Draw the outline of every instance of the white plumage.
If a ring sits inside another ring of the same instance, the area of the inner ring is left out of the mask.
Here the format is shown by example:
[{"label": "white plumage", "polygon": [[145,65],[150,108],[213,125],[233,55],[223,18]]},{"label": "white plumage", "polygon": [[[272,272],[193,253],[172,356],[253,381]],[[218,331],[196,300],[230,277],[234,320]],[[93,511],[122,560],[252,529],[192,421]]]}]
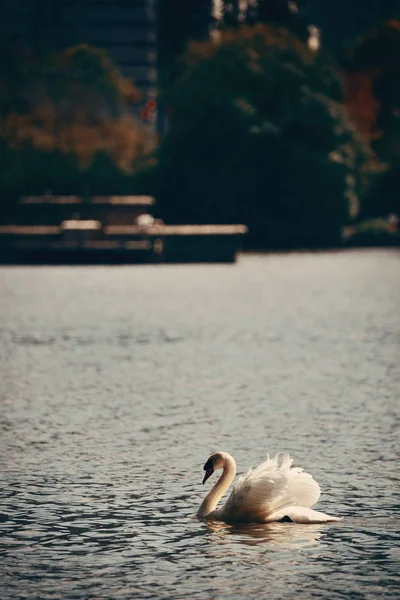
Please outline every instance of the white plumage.
[{"label": "white plumage", "polygon": [[293,467],[293,461],[288,454],[277,454],[273,459],[269,458],[255,469],[250,469],[246,475],[239,477],[225,505],[221,509],[216,509],[217,504],[234,479],[236,472],[236,464],[232,456],[224,452],[216,452],[209,458],[204,467],[206,473],[203,483],[210,477],[215,470],[223,468],[223,474],[203,501],[198,512],[198,517],[202,519],[211,519],[229,522],[249,522],[264,523],[289,520],[298,523],[318,523],[342,520],[311,509],[320,497],[320,487],[313,477],[298,467]]}]

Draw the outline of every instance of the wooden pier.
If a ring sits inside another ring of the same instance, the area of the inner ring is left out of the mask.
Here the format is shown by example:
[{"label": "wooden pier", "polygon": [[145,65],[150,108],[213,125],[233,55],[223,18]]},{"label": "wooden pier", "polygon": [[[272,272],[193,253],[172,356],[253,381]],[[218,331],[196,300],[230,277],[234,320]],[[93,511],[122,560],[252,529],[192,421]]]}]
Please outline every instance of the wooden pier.
[{"label": "wooden pier", "polygon": [[243,225],[167,225],[147,212],[154,205],[154,198],[146,196],[127,196],[95,197],[83,200],[76,196],[58,197],[49,196],[22,198],[13,217],[14,221],[0,225],[0,264],[104,264],[143,263],[234,262],[247,228]]}]

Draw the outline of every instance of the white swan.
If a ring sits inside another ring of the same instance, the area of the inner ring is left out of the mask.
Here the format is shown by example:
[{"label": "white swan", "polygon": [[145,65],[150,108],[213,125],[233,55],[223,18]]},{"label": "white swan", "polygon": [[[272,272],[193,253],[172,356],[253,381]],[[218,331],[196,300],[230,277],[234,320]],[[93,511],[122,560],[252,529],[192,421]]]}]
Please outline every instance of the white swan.
[{"label": "white swan", "polygon": [[234,458],[228,453],[219,451],[211,455],[204,466],[206,473],[203,480],[203,484],[217,469],[223,469],[223,474],[202,502],[197,514],[198,518],[230,522],[262,523],[291,521],[297,523],[321,523],[342,520],[332,516],[310,509],[318,501],[320,494],[320,487],[311,475],[307,474],[300,467],[292,467],[293,461],[288,454],[277,454],[273,459],[269,458],[255,469],[250,469],[246,475],[239,477],[227,501],[223,507],[216,510],[217,504],[232,482],[236,474],[236,464]]}]

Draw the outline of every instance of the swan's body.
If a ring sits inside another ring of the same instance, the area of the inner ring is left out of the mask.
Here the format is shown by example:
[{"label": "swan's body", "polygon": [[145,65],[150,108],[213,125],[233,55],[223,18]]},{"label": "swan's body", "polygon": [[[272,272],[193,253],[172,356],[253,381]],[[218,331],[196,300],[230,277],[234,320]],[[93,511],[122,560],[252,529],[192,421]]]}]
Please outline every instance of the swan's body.
[{"label": "swan's body", "polygon": [[266,523],[284,521],[292,521],[296,523],[319,523],[342,520],[311,509],[318,500],[320,495],[320,487],[310,474],[304,473],[302,468],[292,466],[293,460],[286,454],[276,455],[273,459],[269,458],[255,469],[250,469],[246,475],[239,477],[227,501],[223,507],[216,509],[218,503],[232,482],[236,474],[236,462],[230,454],[223,452],[217,452],[210,457],[204,467],[206,473],[203,483],[218,469],[223,469],[223,474],[204,499],[197,514],[200,519],[209,519],[228,522]]}]

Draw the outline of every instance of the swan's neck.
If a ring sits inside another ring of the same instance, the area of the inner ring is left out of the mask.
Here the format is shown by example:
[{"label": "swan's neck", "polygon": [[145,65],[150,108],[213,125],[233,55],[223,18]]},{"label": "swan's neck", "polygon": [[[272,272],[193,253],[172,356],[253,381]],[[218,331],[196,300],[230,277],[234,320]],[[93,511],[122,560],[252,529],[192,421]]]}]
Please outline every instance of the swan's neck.
[{"label": "swan's neck", "polygon": [[204,499],[199,509],[197,514],[199,518],[204,518],[212,512],[214,511],[218,503],[231,484],[236,474],[236,463],[232,456],[226,454],[222,475]]}]

